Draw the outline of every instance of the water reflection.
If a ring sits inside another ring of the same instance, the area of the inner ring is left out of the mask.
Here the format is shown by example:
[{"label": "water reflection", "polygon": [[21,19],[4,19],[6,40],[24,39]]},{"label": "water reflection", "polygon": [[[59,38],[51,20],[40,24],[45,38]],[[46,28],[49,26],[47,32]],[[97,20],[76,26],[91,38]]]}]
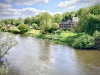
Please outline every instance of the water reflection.
[{"label": "water reflection", "polygon": [[81,62],[79,63],[78,64],[77,68],[78,66],[80,70],[81,68],[83,72],[86,73],[88,74],[86,75],[99,75],[100,73],[100,58],[99,60],[100,51],[98,50],[93,51],[95,50],[85,50],[79,51],[81,50],[74,50],[76,51],[77,61],[77,62]]},{"label": "water reflection", "polygon": [[49,47],[50,49],[49,45],[50,47],[50,42],[48,41],[45,42],[42,40],[41,39],[40,46],[41,49],[39,53],[40,57],[39,55],[39,60],[45,61],[49,61],[50,57],[50,51]]},{"label": "water reflection", "polygon": [[[2,59],[5,65],[6,64],[7,64],[11,72],[10,75],[99,75],[100,73],[100,58],[99,60],[100,55],[100,51],[96,51],[90,50],[91,51],[81,50],[75,50],[69,47],[61,45],[59,45],[52,43],[47,40],[38,39],[31,37],[24,36],[20,35],[13,35],[19,43],[18,45],[14,47],[9,51],[9,55],[7,55],[3,58]],[[4,36],[8,35],[8,33],[3,33],[3,37]]]}]

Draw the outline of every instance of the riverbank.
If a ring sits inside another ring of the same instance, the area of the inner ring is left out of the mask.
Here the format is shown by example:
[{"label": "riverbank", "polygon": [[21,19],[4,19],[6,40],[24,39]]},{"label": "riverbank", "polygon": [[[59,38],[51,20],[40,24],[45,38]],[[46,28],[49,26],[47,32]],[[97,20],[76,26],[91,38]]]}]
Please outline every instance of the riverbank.
[{"label": "riverbank", "polygon": [[[96,31],[93,35],[94,36],[89,35],[84,32],[85,33],[76,33],[71,31],[65,30],[59,30],[59,29],[51,33],[44,34],[42,30],[31,29],[23,34],[38,38],[47,39],[58,44],[60,44],[70,46],[74,48],[81,49],[100,49],[100,32]],[[20,33],[15,33],[11,31],[11,32],[15,34],[19,34]]]},{"label": "riverbank", "polygon": [[54,42],[58,44],[62,44],[66,45],[71,46],[74,41],[74,39],[78,38],[81,34],[74,33],[70,31],[62,31],[64,30],[60,31],[59,30],[54,32],[55,33],[42,34],[40,30],[31,29],[32,30],[24,34],[29,35],[30,35],[34,37],[45,39],[47,39]]},{"label": "riverbank", "polygon": [[73,48],[82,49],[100,49],[100,32],[95,32],[93,36],[87,35],[89,34],[81,33],[75,33],[71,31],[65,30],[67,31],[62,30],[58,30],[52,33],[44,34],[42,34],[40,30],[31,29],[29,32],[25,33],[26,35],[30,35],[37,38],[47,39],[58,44],[61,44],[73,47]]}]

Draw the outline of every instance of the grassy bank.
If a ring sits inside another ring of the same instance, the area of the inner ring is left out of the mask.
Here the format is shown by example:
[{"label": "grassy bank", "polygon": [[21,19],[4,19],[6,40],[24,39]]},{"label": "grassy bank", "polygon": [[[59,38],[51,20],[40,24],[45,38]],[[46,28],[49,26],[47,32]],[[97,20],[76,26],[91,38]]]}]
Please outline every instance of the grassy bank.
[{"label": "grassy bank", "polygon": [[47,39],[54,42],[59,44],[63,44],[66,45],[71,46],[71,44],[75,41],[73,40],[81,35],[79,34],[68,31],[57,31],[53,33],[43,34],[42,34],[40,30],[35,30],[33,29],[25,34],[30,35],[38,38]]}]

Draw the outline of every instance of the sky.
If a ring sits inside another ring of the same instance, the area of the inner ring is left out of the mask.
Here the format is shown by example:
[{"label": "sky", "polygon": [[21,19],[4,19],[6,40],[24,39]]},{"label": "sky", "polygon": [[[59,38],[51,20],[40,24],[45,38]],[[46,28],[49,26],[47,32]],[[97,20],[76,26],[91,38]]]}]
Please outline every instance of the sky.
[{"label": "sky", "polygon": [[63,14],[61,13],[65,12],[69,12],[74,10],[78,10],[80,8],[89,6],[95,4],[100,3],[100,0],[0,0],[0,20],[4,19],[13,18],[18,19],[16,18],[23,17],[21,18],[31,17],[36,15],[42,12],[48,12],[52,15],[56,14],[57,13]]}]

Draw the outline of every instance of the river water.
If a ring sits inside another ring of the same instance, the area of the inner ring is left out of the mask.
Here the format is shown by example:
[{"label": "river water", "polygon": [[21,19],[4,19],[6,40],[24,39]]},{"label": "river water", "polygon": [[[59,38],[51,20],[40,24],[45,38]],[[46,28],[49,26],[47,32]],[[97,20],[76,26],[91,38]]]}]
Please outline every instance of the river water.
[{"label": "river water", "polygon": [[15,47],[11,48],[8,53],[10,54],[6,55],[2,58],[3,64],[8,66],[10,71],[10,74],[8,75],[100,75],[100,51],[98,50],[76,50],[70,47],[62,45],[56,44],[53,43],[47,40],[39,39],[28,36],[22,35],[16,35],[8,33],[0,33],[0,38],[3,38],[8,35],[14,36],[18,43]]}]

